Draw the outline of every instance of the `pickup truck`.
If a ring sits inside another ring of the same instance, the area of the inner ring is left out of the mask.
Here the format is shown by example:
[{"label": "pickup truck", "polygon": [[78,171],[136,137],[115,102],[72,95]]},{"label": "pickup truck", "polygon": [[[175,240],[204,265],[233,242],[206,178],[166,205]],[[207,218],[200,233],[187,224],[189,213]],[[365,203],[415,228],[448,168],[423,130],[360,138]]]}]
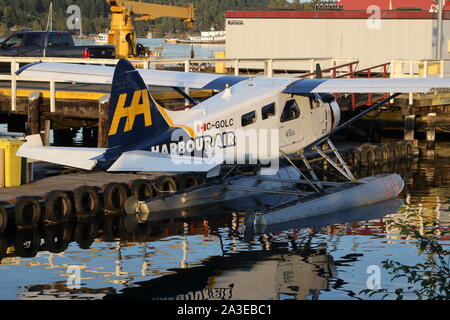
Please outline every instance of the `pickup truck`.
[{"label": "pickup truck", "polygon": [[49,31],[24,31],[13,34],[0,44],[0,56],[17,57],[55,57],[78,58],[115,58],[115,47],[111,45],[91,45],[75,46],[72,36],[69,32]]}]

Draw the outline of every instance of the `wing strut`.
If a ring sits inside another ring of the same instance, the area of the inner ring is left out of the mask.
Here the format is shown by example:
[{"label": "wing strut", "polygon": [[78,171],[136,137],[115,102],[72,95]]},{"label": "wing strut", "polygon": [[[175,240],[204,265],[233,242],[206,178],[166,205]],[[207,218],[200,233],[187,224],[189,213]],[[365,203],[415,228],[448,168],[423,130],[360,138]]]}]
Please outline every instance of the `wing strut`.
[{"label": "wing strut", "polygon": [[175,91],[184,97],[185,99],[189,101],[189,103],[195,105],[199,104],[199,101],[193,98],[184,91],[178,87],[172,87]]},{"label": "wing strut", "polygon": [[396,97],[402,93],[395,93],[390,96],[377,103],[371,107],[339,126],[325,135],[324,135],[318,139],[304,147],[303,149],[307,149],[311,147],[319,144],[333,135],[350,125],[364,116],[369,113],[379,108],[383,105]]}]

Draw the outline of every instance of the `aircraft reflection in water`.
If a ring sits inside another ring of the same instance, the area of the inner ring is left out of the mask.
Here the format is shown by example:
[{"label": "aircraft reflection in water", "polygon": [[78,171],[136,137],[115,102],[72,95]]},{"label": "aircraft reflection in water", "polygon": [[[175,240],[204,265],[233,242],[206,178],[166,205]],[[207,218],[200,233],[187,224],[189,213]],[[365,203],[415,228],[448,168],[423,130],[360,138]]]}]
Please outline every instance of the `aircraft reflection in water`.
[{"label": "aircraft reflection in water", "polygon": [[202,266],[179,270],[174,274],[147,281],[137,283],[137,287],[126,288],[119,294],[107,295],[104,299],[110,299],[195,300],[201,299],[214,300],[226,299],[239,300],[244,299],[259,300],[289,298],[296,299],[317,298],[321,290],[328,290],[330,278],[337,278],[337,272],[335,266],[344,261],[334,261],[333,257],[327,253],[326,244],[313,245],[309,242],[314,236],[314,232],[308,232],[300,240],[295,230],[289,240],[289,244],[284,241],[280,242],[271,240],[271,234],[296,229],[302,229],[327,226],[334,224],[380,219],[386,215],[397,211],[404,202],[395,198],[394,200],[365,207],[358,208],[321,217],[303,219],[277,225],[266,225],[259,230],[254,228],[251,217],[247,221],[244,233],[244,239],[250,243],[256,238],[262,243],[263,250],[259,250],[235,252],[227,252],[221,257],[215,256],[202,261]]},{"label": "aircraft reflection in water", "polygon": [[[114,216],[106,217],[101,221],[94,221],[65,226],[54,226],[43,230],[44,245],[41,245],[41,235],[39,230],[25,230],[14,234],[15,248],[8,248],[8,253],[1,264],[17,264],[21,262],[15,255],[29,258],[43,253],[37,251],[47,251],[51,252],[46,263],[33,262],[27,265],[56,269],[59,274],[64,273],[68,265],[54,265],[54,255],[63,255],[70,241],[76,241],[80,248],[88,249],[99,236],[104,241],[114,241],[118,244],[114,248],[117,252],[114,272],[106,272],[100,267],[83,266],[83,283],[95,279],[125,286],[121,291],[108,286],[98,289],[91,289],[84,286],[78,290],[67,289],[66,279],[47,285],[30,285],[18,295],[23,299],[138,299],[165,300],[177,299],[194,300],[277,299],[291,298],[296,299],[317,298],[321,290],[328,290],[330,278],[337,279],[336,266],[344,261],[334,261],[332,256],[328,253],[326,244],[311,244],[314,233],[311,228],[334,224],[379,219],[387,214],[394,213],[402,203],[399,199],[388,202],[326,216],[299,220],[281,225],[265,226],[264,230],[255,229],[249,216],[244,225],[237,214],[220,218],[228,221],[214,219],[208,220],[202,217],[195,219],[168,222],[164,221],[156,221],[146,226],[138,226],[131,236],[126,229],[127,225],[124,217]],[[130,273],[123,270],[121,261],[129,259],[120,252],[126,246],[132,246],[131,242],[146,242],[149,247],[174,235],[187,235],[189,234],[213,235],[213,245],[220,246],[221,255],[212,255],[208,249],[187,267],[188,237],[183,239],[183,257],[179,268],[170,268],[151,280],[136,282],[138,276],[148,276],[147,270],[153,268],[143,258],[142,275]],[[87,250],[82,252],[85,263],[95,258],[92,254],[101,255],[98,249],[91,253]],[[225,244],[221,228],[228,224],[230,244]],[[287,237],[277,241],[277,233],[286,231]],[[248,243],[248,250],[243,251],[237,248]],[[349,257],[350,261],[358,261],[353,257]],[[303,232],[292,229],[305,229]]]}]

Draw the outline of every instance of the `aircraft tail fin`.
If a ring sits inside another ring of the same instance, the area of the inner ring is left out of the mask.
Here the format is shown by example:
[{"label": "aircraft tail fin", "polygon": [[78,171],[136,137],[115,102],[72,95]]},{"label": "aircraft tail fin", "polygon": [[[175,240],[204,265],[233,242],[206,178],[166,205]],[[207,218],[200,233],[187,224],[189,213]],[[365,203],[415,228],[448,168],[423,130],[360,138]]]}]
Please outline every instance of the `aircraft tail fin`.
[{"label": "aircraft tail fin", "polygon": [[121,59],[116,66],[112,83],[109,112],[109,121],[108,144],[109,148],[120,146],[132,145],[154,137],[168,129],[169,125],[159,110],[154,99],[150,94],[147,86],[139,73],[127,59]]}]

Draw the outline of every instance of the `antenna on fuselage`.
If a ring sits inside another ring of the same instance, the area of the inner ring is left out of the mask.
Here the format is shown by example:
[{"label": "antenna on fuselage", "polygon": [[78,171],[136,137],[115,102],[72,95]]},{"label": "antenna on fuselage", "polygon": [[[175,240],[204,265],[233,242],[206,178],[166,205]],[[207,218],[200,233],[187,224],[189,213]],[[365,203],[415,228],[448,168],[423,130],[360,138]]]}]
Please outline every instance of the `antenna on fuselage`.
[{"label": "antenna on fuselage", "polygon": [[253,79],[252,78],[249,72],[249,70],[247,67],[247,72],[249,80]]},{"label": "antenna on fuselage", "polygon": [[288,73],[287,70],[288,69],[284,69],[285,72],[288,80],[289,81],[289,85],[295,81],[297,80],[293,78],[290,78]]},{"label": "antenna on fuselage", "polygon": [[227,85],[226,83],[226,85],[222,98],[227,98],[231,96],[231,90],[228,83]]}]

